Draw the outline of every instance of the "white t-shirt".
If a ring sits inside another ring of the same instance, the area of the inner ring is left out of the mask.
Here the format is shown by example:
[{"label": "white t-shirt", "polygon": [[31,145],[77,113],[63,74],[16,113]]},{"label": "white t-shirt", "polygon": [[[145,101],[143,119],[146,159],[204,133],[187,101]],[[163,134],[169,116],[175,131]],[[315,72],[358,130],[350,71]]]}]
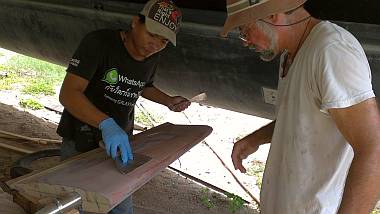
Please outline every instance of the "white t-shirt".
[{"label": "white t-shirt", "polygon": [[278,91],[278,98],[276,106],[276,124],[266,165],[261,192],[261,209],[263,214],[283,214],[314,213],[332,214],[337,212],[342,196],[347,175],[353,156],[353,151],[351,147],[339,131],[327,110],[333,108],[345,108],[359,103],[375,96],[372,89],[370,68],[364,52],[360,44],[347,30],[327,21],[323,21],[316,25],[309,34],[296,56],[286,76],[282,78],[282,68],[280,68]]}]

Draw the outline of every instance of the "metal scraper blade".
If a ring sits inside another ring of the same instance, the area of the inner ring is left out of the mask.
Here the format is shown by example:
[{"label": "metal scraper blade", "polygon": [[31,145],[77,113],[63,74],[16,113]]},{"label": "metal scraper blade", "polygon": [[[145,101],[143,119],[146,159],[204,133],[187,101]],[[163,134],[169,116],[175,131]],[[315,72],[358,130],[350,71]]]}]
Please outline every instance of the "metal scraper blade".
[{"label": "metal scraper blade", "polygon": [[142,154],[134,153],[133,154],[133,160],[128,161],[127,165],[122,162],[121,156],[118,156],[115,161],[116,166],[120,173],[125,174],[126,174],[141,166],[146,163],[153,158],[150,157]]}]

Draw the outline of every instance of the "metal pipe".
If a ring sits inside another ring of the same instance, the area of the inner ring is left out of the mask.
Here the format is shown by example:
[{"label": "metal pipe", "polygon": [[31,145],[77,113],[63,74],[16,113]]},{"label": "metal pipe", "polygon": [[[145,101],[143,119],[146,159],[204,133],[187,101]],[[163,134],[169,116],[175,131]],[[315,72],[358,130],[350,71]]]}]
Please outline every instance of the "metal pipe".
[{"label": "metal pipe", "polygon": [[80,207],[82,204],[82,200],[80,195],[76,192],[71,192],[73,193],[69,193],[61,198],[55,199],[55,201],[49,204],[48,204],[37,212],[34,214],[49,214],[64,213],[73,209],[76,208]]}]

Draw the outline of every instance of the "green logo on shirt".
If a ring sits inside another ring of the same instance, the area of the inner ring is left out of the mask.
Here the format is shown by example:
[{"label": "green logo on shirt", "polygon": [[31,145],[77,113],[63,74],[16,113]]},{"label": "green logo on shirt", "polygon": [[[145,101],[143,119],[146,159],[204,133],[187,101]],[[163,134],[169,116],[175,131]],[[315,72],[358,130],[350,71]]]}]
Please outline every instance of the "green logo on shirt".
[{"label": "green logo on shirt", "polygon": [[119,77],[117,69],[114,68],[107,70],[102,80],[103,81],[107,82],[109,84],[113,85],[118,83],[118,75]]}]

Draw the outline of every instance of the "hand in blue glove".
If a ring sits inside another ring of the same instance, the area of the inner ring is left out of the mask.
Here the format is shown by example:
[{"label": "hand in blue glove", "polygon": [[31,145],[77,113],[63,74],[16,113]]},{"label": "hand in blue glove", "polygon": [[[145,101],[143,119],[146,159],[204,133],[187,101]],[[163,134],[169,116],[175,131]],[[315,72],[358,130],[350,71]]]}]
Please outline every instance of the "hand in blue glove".
[{"label": "hand in blue glove", "polygon": [[99,123],[99,128],[102,132],[102,136],[107,153],[110,156],[114,159],[116,159],[118,149],[120,150],[120,154],[123,162],[125,164],[127,164],[129,160],[133,160],[133,156],[131,148],[129,143],[129,139],[127,133],[115,122],[113,118],[108,118]]}]

